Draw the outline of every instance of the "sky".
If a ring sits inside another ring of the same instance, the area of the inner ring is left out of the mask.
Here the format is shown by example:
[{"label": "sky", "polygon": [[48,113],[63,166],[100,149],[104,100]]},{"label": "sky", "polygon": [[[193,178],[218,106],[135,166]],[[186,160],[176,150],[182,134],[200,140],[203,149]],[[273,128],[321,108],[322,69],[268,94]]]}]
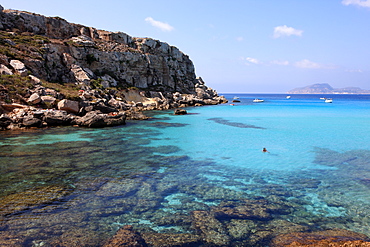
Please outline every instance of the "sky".
[{"label": "sky", "polygon": [[206,84],[221,93],[235,92],[260,93],[283,93],[289,90],[318,83],[329,83],[333,88],[354,87],[370,90],[370,0],[191,0],[143,0],[137,1],[129,0],[80,0],[76,1],[68,0],[59,1],[41,0],[2,0],[0,4],[6,9],[23,10],[51,17],[59,16],[70,22],[109,31],[120,31],[134,37],[149,37],[177,47],[193,61],[197,76],[202,77]]}]

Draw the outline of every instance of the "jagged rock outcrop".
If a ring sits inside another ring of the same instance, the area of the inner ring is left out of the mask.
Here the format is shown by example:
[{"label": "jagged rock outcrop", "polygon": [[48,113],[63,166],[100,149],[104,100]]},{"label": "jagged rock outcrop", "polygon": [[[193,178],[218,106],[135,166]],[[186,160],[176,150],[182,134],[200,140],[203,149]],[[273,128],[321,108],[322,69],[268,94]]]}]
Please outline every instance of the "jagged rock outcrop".
[{"label": "jagged rock outcrop", "polygon": [[[67,111],[68,119],[63,118],[63,114],[58,111],[58,118],[51,118],[41,119],[42,123],[28,115],[19,117],[16,113],[11,115],[12,123],[1,128],[7,128],[31,126],[46,126],[59,124],[73,124],[74,120],[82,117],[89,112],[99,111],[103,114],[125,111],[125,118],[132,119],[147,119],[141,112],[147,110],[163,110],[182,107],[225,103],[228,101],[223,96],[219,96],[215,90],[206,86],[201,77],[196,78],[194,66],[188,55],[184,54],[177,48],[160,41],[148,38],[135,38],[121,32],[111,32],[71,23],[59,17],[48,17],[23,11],[13,10],[0,10],[0,79],[3,83],[0,89],[0,105],[9,105],[13,103],[27,104],[36,108],[51,109]],[[9,114],[9,110],[0,108],[0,114]],[[95,126],[95,124],[78,124],[84,126]],[[115,124],[123,120],[108,124]],[[17,87],[21,89],[13,90]]]},{"label": "jagged rock outcrop", "polygon": [[[195,77],[194,66],[190,59],[177,48],[160,41],[148,38],[135,38],[120,32],[109,32],[68,22],[58,17],[47,17],[22,11],[12,10],[5,10],[0,14],[1,30],[7,31],[16,30],[21,33],[28,33],[45,36],[48,40],[43,40],[39,46],[43,53],[32,57],[24,57],[23,63],[17,60],[12,61],[17,71],[23,75],[27,73],[26,67],[36,76],[48,81],[75,82],[89,85],[90,80],[99,79],[113,85],[117,83],[127,87],[148,88],[153,88],[160,91],[168,91],[184,93],[195,93]],[[106,80],[108,75],[113,81]]]}]

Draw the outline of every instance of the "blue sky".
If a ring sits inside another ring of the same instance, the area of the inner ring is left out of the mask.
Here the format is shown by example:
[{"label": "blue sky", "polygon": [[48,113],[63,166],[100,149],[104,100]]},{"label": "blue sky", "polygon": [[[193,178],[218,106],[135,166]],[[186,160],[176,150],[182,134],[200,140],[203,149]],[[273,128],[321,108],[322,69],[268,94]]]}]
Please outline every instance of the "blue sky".
[{"label": "blue sky", "polygon": [[1,5],[7,9],[24,10],[48,16],[59,16],[71,22],[110,31],[121,31],[135,37],[151,37],[177,47],[191,58],[195,66],[197,75],[202,77],[207,85],[221,92],[285,92],[291,89],[318,83],[327,83],[336,88],[354,86],[370,90],[370,0],[213,0],[157,0],[153,1],[145,0],[138,1],[114,0],[99,1],[93,0],[65,1],[27,0],[2,0]]}]

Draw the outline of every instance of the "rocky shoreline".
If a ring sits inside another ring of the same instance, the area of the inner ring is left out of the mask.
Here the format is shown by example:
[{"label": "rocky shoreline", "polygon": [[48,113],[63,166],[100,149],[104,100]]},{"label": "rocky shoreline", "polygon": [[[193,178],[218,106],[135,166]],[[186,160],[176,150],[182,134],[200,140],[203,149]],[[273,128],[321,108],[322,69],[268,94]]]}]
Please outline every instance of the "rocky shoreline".
[{"label": "rocky shoreline", "polygon": [[[16,103],[8,104],[4,102],[0,102],[0,130],[10,130],[35,127],[38,128],[56,126],[65,126],[70,125],[84,127],[104,127],[121,125],[125,124],[126,119],[133,120],[144,120],[149,118],[143,112],[153,110],[162,110],[175,109],[175,115],[179,108],[194,106],[214,105],[228,102],[223,96],[218,96],[215,91],[205,86],[201,78],[197,78],[198,82],[196,85],[197,95],[190,94],[151,92],[146,92],[135,89],[127,89],[122,92],[126,99],[118,98],[110,94],[101,95],[98,91],[89,89],[85,90],[79,90],[79,100],[73,100],[65,99],[63,95],[59,94],[53,89],[43,87],[40,80],[35,81],[34,88],[30,89],[28,93],[29,97],[24,99],[27,104]],[[43,108],[39,106],[45,106],[48,104],[55,105],[55,107]],[[8,90],[3,86],[3,92]],[[29,78],[35,79],[34,75]],[[187,111],[181,110],[182,114]],[[145,97],[148,93],[150,97]]]},{"label": "rocky shoreline", "polygon": [[66,125],[76,125],[86,127],[104,127],[124,124],[126,119],[147,119],[143,111],[172,109],[190,106],[213,105],[227,102],[226,98],[218,96],[216,91],[206,86],[203,80],[195,75],[194,65],[188,56],[175,47],[163,42],[148,38],[135,38],[121,32],[111,32],[68,22],[60,17],[48,17],[24,11],[12,10],[5,10],[0,5],[0,130]]}]

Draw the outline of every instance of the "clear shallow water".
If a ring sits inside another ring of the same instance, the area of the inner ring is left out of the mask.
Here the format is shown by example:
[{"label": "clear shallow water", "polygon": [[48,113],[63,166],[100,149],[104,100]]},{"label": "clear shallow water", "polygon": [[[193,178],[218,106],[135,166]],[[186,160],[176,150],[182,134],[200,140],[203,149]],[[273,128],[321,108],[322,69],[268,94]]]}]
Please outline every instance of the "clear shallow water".
[{"label": "clear shallow water", "polygon": [[[123,225],[130,224],[141,232],[182,233],[194,233],[190,213],[195,210],[209,211],[227,201],[254,200],[265,199],[267,205],[280,205],[284,210],[273,211],[273,220],[258,224],[250,228],[250,233],[270,228],[276,220],[297,224],[310,230],[340,228],[370,235],[370,116],[370,95],[332,95],[333,104],[324,103],[320,95],[292,95],[291,99],[286,99],[284,95],[225,95],[231,100],[233,96],[239,96],[240,103],[201,107],[187,108],[188,115],[174,116],[172,111],[156,112],[150,121],[130,122],[125,126],[102,129],[60,128],[21,132],[0,132],[0,139],[0,202],[1,230],[3,235],[22,236],[27,246],[61,243],[62,239],[79,239],[81,235],[87,236],[84,242],[94,246],[111,236]],[[231,241],[241,241],[243,237],[236,237],[230,232]],[[264,103],[252,103],[256,97],[265,99]],[[267,148],[270,153],[262,153],[263,146]]]}]

